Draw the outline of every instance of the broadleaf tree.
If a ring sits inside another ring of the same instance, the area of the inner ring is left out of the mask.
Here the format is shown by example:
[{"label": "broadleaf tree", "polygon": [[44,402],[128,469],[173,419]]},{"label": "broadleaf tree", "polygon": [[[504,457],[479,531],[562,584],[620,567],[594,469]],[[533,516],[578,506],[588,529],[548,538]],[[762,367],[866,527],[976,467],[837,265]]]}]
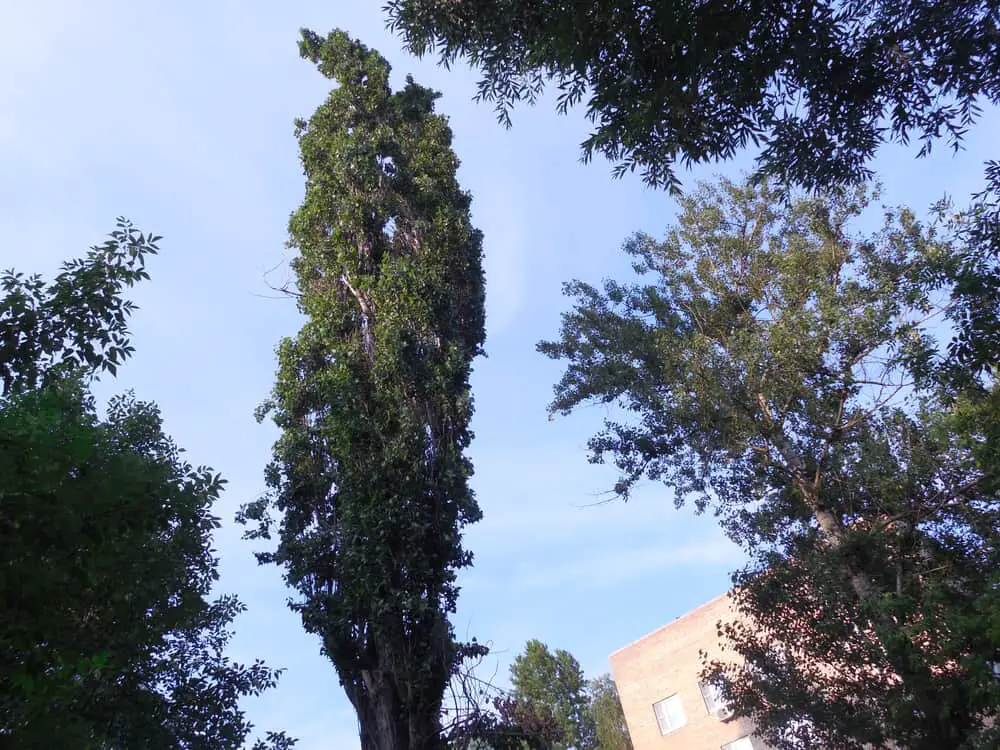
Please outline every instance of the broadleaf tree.
[{"label": "broadleaf tree", "polygon": [[559,0],[386,0],[389,22],[415,54],[437,53],[447,65],[463,59],[482,72],[478,96],[495,104],[501,121],[509,125],[511,108],[520,101],[534,102],[549,82],[556,87],[560,112],[586,100],[587,113],[596,128],[582,146],[585,159],[600,153],[616,164],[616,173],[639,169],[649,183],[674,187],[679,184],[675,167],[730,158],[747,146],[760,145],[764,170],[808,187],[860,181],[872,177],[868,163],[881,143],[919,141],[921,155],[939,141],[958,148],[986,104],[1000,102],[1000,5],[994,0],[922,0],[858,2],[697,2],[693,0],[566,2]]},{"label": "broadleaf tree", "polygon": [[676,501],[714,512],[729,535],[747,550],[751,563],[737,576],[736,605],[748,622],[722,631],[735,659],[707,665],[706,676],[718,680],[738,714],[753,718],[761,734],[776,747],[987,747],[989,726],[1000,705],[996,675],[1000,507],[990,473],[989,413],[995,380],[988,367],[970,377],[954,378],[944,341],[963,323],[955,270],[965,262],[947,225],[921,224],[908,209],[887,210],[881,230],[859,235],[854,224],[872,196],[865,188],[783,198],[766,183],[722,181],[682,199],[679,219],[663,241],[639,234],[625,244],[639,277],[633,281],[566,285],[576,304],[563,318],[561,337],[538,348],[567,364],[551,408],[564,414],[586,403],[607,403],[613,413],[590,443],[593,462],[612,460],[622,472],[616,491],[626,499],[637,481],[654,480],[672,489]]},{"label": "broadleaf tree", "polygon": [[552,746],[557,750],[572,748],[579,750],[590,750],[595,747],[595,728],[587,691],[587,682],[580,664],[573,655],[562,649],[550,650],[547,645],[533,638],[526,643],[523,653],[516,656],[510,668],[513,698],[524,703],[540,714],[550,716],[558,722],[563,731],[563,739]]},{"label": "broadleaf tree", "polygon": [[126,219],[119,217],[116,227],[102,245],[92,247],[85,257],[65,261],[55,279],[48,283],[40,274],[28,275],[9,268],[0,275],[0,376],[3,381],[3,395],[30,389],[81,370],[93,374],[104,372],[115,374],[117,365],[133,353],[126,324],[136,305],[122,293],[138,282],[149,278],[145,266],[148,256],[157,254],[160,237],[140,232]]},{"label": "broadleaf tree", "polygon": [[[273,686],[279,673],[258,661],[248,666],[232,662],[225,653],[231,623],[243,607],[234,596],[209,599],[218,574],[210,537],[218,522],[211,512],[224,481],[207,467],[191,467],[163,431],[158,408],[128,395],[113,398],[101,419],[88,387],[99,372],[111,371],[132,353],[127,324],[135,306],[123,296],[125,288],[146,277],[144,257],[155,252],[157,238],[141,234],[122,219],[108,241],[81,259],[68,261],[53,282],[8,270],[0,280],[0,365],[5,383],[0,412],[0,745],[13,747],[146,748],[158,750],[234,749],[243,747],[252,730],[239,701]],[[294,742],[274,732],[254,748],[288,749]]]},{"label": "broadleaf tree", "polygon": [[597,750],[632,750],[631,740],[616,684],[610,674],[604,674],[590,681],[588,688],[590,711],[594,725]]},{"label": "broadleaf tree", "polygon": [[[971,205],[953,219],[955,233],[959,242],[959,249],[948,273],[953,282],[952,318],[955,322],[956,334],[950,348],[951,360],[958,368],[957,375],[962,369],[974,372],[996,367],[1000,358],[1000,161],[989,161],[986,170],[986,187],[974,197]],[[941,208],[950,208],[950,201],[944,201]]]},{"label": "broadleaf tree", "polygon": [[260,415],[270,414],[281,431],[267,475],[270,493],[240,511],[251,538],[270,536],[271,508],[279,513],[277,548],[258,559],[283,566],[286,581],[299,595],[292,604],[308,632],[317,634],[356,712],[364,750],[413,750],[442,747],[441,707],[445,686],[465,657],[483,651],[478,645],[457,643],[449,619],[457,600],[456,573],[473,560],[462,544],[462,529],[482,515],[468,483],[473,468],[464,453],[471,438],[470,367],[484,343],[484,288],[481,235],[470,223],[470,197],[456,182],[457,159],[446,119],[433,111],[437,94],[408,78],[400,91],[390,90],[390,66],[382,56],[338,30],[324,36],[304,30],[299,52],[337,85],[308,121],[296,123],[306,184],[305,198],[289,222],[289,244],[299,252],[294,261],[299,308],[306,320],[298,335],[279,344],[277,382]]}]

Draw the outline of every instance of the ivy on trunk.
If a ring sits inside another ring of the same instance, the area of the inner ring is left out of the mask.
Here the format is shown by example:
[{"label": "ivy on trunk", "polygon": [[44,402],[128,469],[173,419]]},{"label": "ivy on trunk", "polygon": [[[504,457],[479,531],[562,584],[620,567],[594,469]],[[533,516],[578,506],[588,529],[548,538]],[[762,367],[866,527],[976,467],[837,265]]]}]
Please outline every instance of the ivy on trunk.
[{"label": "ivy on trunk", "polygon": [[484,342],[484,287],[481,234],[470,224],[470,198],[455,179],[458,165],[446,119],[433,111],[437,94],[408,78],[401,91],[390,90],[387,60],[339,30],[325,37],[303,30],[299,52],[338,84],[309,120],[296,123],[307,187],[303,203],[291,216],[289,229],[299,308],[307,320],[297,336],[279,344],[277,384],[258,416],[270,414],[281,431],[266,477],[271,493],[241,510],[242,520],[260,523],[247,537],[268,538],[271,507],[280,514],[277,548],[257,558],[284,567],[286,582],[300,594],[291,606],[300,613],[305,630],[318,635],[356,711],[364,750],[413,750],[442,747],[440,713],[444,689],[464,657],[482,651],[478,645],[456,643],[449,619],[457,599],[456,572],[473,560],[461,543],[462,529],[482,516],[467,482],[473,470],[464,452],[471,439],[470,369]]}]

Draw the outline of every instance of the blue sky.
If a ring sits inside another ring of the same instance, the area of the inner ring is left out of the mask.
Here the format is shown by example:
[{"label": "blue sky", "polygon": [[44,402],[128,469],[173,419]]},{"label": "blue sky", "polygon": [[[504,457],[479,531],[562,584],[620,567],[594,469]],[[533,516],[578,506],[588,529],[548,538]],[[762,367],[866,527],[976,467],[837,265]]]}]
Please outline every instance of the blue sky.
[{"label": "blue sky", "polygon": [[[274,299],[268,285],[286,281],[285,221],[301,197],[302,184],[292,120],[310,114],[327,93],[328,82],[297,55],[298,28],[344,28],[390,58],[397,84],[407,72],[444,93],[438,108],[451,118],[464,186],[474,194],[474,222],[484,231],[488,290],[488,356],[475,369],[474,484],[486,518],[466,535],[477,565],[465,575],[456,632],[492,643],[496,653],[485,672],[504,684],[509,662],[529,637],[573,652],[591,677],[607,670],[607,654],[724,591],[740,556],[707,519],[674,509],[669,495],[657,486],[644,487],[630,504],[594,504],[613,483],[614,472],[587,464],[585,442],[602,417],[600,408],[550,422],[545,408],[560,367],[534,353],[535,343],[557,331],[562,280],[624,275],[628,267],[619,251],[622,240],[636,229],[660,234],[676,213],[672,200],[632,179],[613,181],[607,163],[579,164],[577,145],[588,133],[581,112],[558,118],[548,104],[517,111],[513,131],[499,129],[490,106],[473,103],[475,74],[409,58],[385,29],[377,1],[134,3],[123,0],[36,0],[0,5],[0,266],[45,272],[103,239],[120,213],[164,237],[148,282],[133,294],[141,308],[132,323],[137,354],[105,392],[130,388],[161,405],[167,428],[194,463],[211,465],[229,478],[216,545],[222,560],[222,590],[237,592],[250,609],[237,622],[233,656],[288,668],[277,690],[246,704],[260,730],[284,728],[300,739],[300,750],[358,747],[355,718],[314,638],[302,632],[276,568],[258,568],[231,517],[240,503],[259,495],[274,429],[254,422],[252,408],[268,394],[274,368],[273,347],[301,323],[290,299]],[[997,133],[1000,117],[991,109],[957,157],[942,146],[931,159],[913,161],[913,151],[889,148],[877,160],[888,202],[924,207],[948,190],[960,199],[979,186],[991,133]],[[717,173],[736,175],[744,160],[689,174],[687,181]]]}]

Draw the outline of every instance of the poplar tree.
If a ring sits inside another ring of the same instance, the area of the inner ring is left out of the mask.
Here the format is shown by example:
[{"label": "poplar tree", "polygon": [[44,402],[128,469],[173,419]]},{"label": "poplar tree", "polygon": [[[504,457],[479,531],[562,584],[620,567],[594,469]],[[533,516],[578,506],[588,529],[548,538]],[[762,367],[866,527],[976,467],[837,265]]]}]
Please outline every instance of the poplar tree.
[{"label": "poplar tree", "polygon": [[289,221],[289,245],[299,252],[292,264],[297,283],[298,307],[306,320],[298,335],[280,342],[276,386],[258,416],[270,414],[281,433],[267,471],[268,495],[243,509],[243,520],[261,522],[249,537],[268,536],[270,508],[280,514],[276,549],[258,556],[261,562],[278,564],[298,596],[291,604],[308,632],[318,635],[357,714],[364,750],[413,750],[442,747],[440,710],[446,684],[465,657],[483,651],[478,645],[457,643],[449,619],[459,594],[455,574],[473,560],[462,544],[462,529],[482,516],[468,483],[473,468],[464,453],[471,439],[470,369],[484,342],[484,288],[481,235],[470,223],[470,198],[455,179],[458,164],[446,118],[433,110],[438,94],[408,79],[396,93],[389,86],[390,66],[382,56],[338,30],[325,37],[303,30],[300,54],[338,84],[311,117],[296,124],[306,184],[304,200]]},{"label": "poplar tree", "polygon": [[616,684],[610,674],[606,673],[590,681],[589,687],[590,701],[590,711],[593,717],[598,750],[633,750],[631,740]]}]

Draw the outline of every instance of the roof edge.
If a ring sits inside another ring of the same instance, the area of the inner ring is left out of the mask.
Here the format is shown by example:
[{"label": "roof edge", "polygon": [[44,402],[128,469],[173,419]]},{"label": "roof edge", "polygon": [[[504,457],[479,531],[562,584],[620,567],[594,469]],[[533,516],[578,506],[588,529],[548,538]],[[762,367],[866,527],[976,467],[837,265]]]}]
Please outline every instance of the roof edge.
[{"label": "roof edge", "polygon": [[671,621],[661,626],[620,648],[611,653],[608,658],[609,660],[621,653],[646,640],[674,626],[682,621],[692,617],[700,611],[709,607],[715,604],[720,600],[731,597],[732,590],[727,590],[726,592],[707,601],[690,610]]}]

